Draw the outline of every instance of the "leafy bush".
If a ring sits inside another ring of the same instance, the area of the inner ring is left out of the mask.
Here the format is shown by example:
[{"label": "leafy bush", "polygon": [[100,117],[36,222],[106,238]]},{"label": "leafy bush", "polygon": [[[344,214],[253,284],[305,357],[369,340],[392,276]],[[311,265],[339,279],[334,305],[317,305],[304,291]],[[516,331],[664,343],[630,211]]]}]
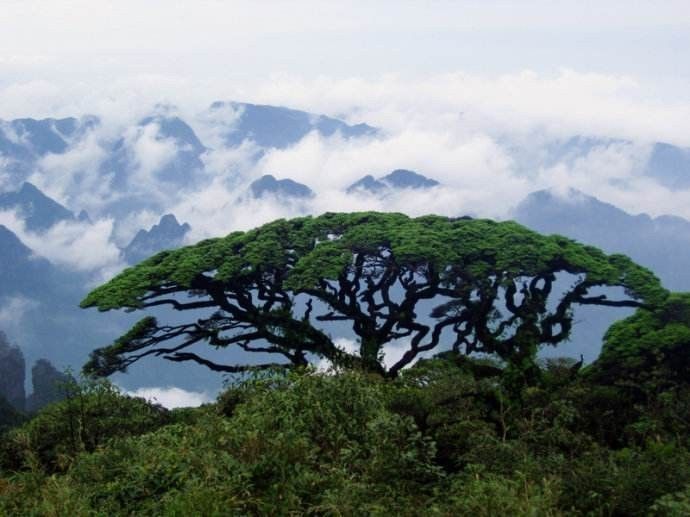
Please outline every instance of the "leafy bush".
[{"label": "leafy bush", "polygon": [[652,505],[650,513],[655,516],[674,517],[682,517],[690,515],[690,485],[683,490],[662,496]]},{"label": "leafy bush", "polygon": [[449,488],[444,508],[451,515],[470,515],[480,517],[511,517],[519,515],[548,516],[556,516],[564,513],[558,506],[560,491],[558,480],[546,478],[536,481],[532,481],[518,471],[512,478],[483,472],[479,469],[471,469],[465,474],[454,479]]},{"label": "leafy bush", "polygon": [[13,471],[39,466],[49,472],[65,470],[79,453],[93,451],[115,437],[141,434],[157,428],[169,421],[168,411],[143,399],[122,395],[118,389],[106,381],[85,380],[80,383],[72,381],[65,386],[67,399],[48,406],[30,421],[6,434],[0,446],[0,470]]},{"label": "leafy bush", "polygon": [[232,384],[213,405],[167,412],[142,400],[125,397],[108,384],[90,383],[73,387],[72,397],[43,411],[31,421],[7,434],[1,448],[4,474],[0,473],[0,514],[17,515],[287,515],[540,515],[682,515],[687,506],[690,466],[687,387],[677,385],[641,403],[624,387],[598,384],[565,362],[543,364],[540,383],[511,394],[501,381],[499,365],[485,362],[470,363],[448,356],[422,361],[395,380],[357,372],[321,374],[308,369],[297,372],[265,371]]}]

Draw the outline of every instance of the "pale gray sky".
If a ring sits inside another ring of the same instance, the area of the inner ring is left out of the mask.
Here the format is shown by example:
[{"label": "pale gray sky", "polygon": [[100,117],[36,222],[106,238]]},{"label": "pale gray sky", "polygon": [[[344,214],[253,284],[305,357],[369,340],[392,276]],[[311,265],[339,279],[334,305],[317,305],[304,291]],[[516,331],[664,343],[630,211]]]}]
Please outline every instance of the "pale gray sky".
[{"label": "pale gray sky", "polygon": [[390,73],[413,77],[452,72],[499,74],[529,69],[539,72],[553,72],[565,67],[585,72],[629,75],[657,87],[660,95],[686,98],[682,82],[690,79],[690,61],[685,54],[690,47],[690,3],[686,0],[627,1],[615,0],[587,1],[538,0],[518,1],[487,0],[479,1],[320,1],[118,0],[4,1],[0,10],[0,84],[32,80],[92,80],[148,73],[189,77],[220,77],[243,81],[257,80],[269,75],[289,73],[303,77],[372,77]]}]

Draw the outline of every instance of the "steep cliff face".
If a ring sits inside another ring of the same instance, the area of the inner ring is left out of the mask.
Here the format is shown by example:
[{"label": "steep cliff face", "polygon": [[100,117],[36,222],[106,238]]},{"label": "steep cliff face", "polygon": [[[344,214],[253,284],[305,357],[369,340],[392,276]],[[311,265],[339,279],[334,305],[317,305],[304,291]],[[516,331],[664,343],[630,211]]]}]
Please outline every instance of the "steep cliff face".
[{"label": "steep cliff face", "polygon": [[49,404],[65,399],[65,383],[69,381],[68,375],[59,371],[47,359],[39,359],[34,365],[32,369],[32,377],[33,393],[27,398],[26,407],[27,411],[32,413],[38,411]]},{"label": "steep cliff face", "polygon": [[155,225],[148,230],[140,230],[131,242],[123,251],[123,256],[129,264],[135,264],[165,249],[173,249],[179,247],[183,244],[184,238],[191,228],[188,223],[179,224],[177,220],[173,214],[166,214],[161,218],[159,223]]},{"label": "steep cliff face", "polygon": [[0,330],[0,396],[6,400],[16,410],[23,411],[25,404],[25,360],[21,350],[17,347],[10,344],[5,334]]}]

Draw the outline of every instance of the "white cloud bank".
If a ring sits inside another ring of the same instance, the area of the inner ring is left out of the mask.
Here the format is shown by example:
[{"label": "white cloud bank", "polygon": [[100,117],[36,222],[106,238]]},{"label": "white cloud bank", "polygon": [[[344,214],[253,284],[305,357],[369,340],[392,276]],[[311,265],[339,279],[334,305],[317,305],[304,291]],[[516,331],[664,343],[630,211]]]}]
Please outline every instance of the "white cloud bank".
[{"label": "white cloud bank", "polygon": [[159,404],[169,409],[184,407],[197,407],[203,404],[211,402],[213,399],[208,393],[204,392],[189,391],[176,387],[169,386],[167,387],[142,387],[132,391],[125,391],[125,393],[131,396],[143,398],[151,402]]},{"label": "white cloud bank", "polygon": [[0,211],[0,224],[5,226],[17,235],[22,242],[38,255],[57,265],[76,271],[91,273],[95,275],[94,281],[98,282],[110,277],[124,267],[120,254],[120,250],[110,241],[113,227],[113,219],[100,219],[93,223],[78,221],[60,221],[45,231],[38,233],[27,230],[24,221],[13,211]]}]

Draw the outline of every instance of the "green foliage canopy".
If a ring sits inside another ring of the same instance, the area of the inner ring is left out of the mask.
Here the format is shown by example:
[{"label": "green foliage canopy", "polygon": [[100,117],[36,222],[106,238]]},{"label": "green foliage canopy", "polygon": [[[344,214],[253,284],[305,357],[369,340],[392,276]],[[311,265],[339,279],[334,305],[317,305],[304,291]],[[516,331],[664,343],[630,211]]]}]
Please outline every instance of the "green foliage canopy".
[{"label": "green foliage canopy", "polygon": [[612,325],[606,333],[600,356],[590,369],[589,373],[603,382],[643,385],[656,390],[687,383],[688,369],[690,365],[690,293],[671,293],[663,303],[653,308],[640,308],[631,316]]},{"label": "green foliage canopy", "polygon": [[[303,369],[254,372],[233,383],[214,405],[168,411],[119,394],[103,381],[75,387],[74,397],[42,410],[33,420],[5,435],[0,443],[0,515],[152,515],[394,515],[551,516],[602,515],[618,516],[689,515],[690,505],[690,431],[687,380],[683,392],[663,392],[643,403],[615,395],[607,406],[601,390],[611,395],[620,389],[596,384],[591,377],[569,374],[566,362],[546,362],[541,386],[524,387],[524,397],[513,398],[494,377],[486,377],[485,360],[449,355],[419,361],[389,382],[376,375],[347,371],[329,375]],[[620,431],[609,435],[611,421]]]},{"label": "green foliage canopy", "polygon": [[[305,365],[310,355],[326,358],[335,364],[360,367],[393,376],[422,353],[445,345],[465,354],[481,352],[495,354],[515,366],[532,364],[538,345],[555,345],[568,337],[572,324],[572,306],[578,304],[639,307],[659,305],[668,295],[654,275],[622,255],[610,255],[558,235],[543,236],[512,222],[433,216],[411,218],[399,213],[328,213],[321,216],[274,221],[248,232],[238,232],[173,251],[165,251],[127,270],[86,296],[81,307],[96,307],[102,311],[123,308],[129,310],[168,306],[177,310],[209,309],[209,316],[180,325],[165,325],[148,316],[112,345],[95,351],[85,370],[103,375],[123,370],[136,361],[151,354],[175,361],[195,361],[218,371],[233,372],[276,365],[217,364],[190,350],[194,345],[233,346],[246,351],[274,353],[284,357],[278,364]],[[323,322],[348,321],[358,339],[359,350],[352,354],[340,349],[322,328]],[[404,339],[410,343],[402,357],[386,371],[381,357],[385,343]],[[553,303],[549,303],[559,273],[574,275],[574,284]],[[590,291],[598,286],[622,286],[625,297],[616,301]]]}]

